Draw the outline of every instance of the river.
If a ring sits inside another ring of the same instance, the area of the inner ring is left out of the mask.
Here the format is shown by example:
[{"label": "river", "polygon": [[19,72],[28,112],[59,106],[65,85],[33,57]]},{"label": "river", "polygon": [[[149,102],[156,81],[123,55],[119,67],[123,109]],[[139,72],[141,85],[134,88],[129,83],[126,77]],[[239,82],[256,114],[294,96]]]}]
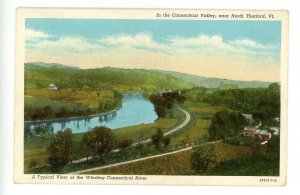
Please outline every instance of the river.
[{"label": "river", "polygon": [[102,114],[90,117],[83,117],[79,119],[69,119],[51,120],[40,122],[35,122],[27,124],[32,128],[42,125],[51,125],[55,133],[60,130],[64,130],[71,127],[73,133],[78,133],[85,132],[97,126],[105,126],[114,129],[136,125],[153,123],[158,117],[154,109],[154,105],[141,94],[139,93],[127,93],[123,94],[122,105],[120,108],[115,111],[106,114]]}]

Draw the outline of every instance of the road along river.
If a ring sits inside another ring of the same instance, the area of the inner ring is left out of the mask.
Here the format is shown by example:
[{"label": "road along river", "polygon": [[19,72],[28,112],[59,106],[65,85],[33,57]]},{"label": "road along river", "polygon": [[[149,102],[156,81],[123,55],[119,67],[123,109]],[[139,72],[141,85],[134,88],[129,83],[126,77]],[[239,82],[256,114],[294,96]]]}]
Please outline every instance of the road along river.
[{"label": "road along river", "polygon": [[[176,108],[179,109],[181,111],[185,113],[185,119],[181,124],[170,130],[164,133],[164,136],[169,135],[177,131],[178,131],[184,127],[188,124],[191,118],[190,114],[186,111],[180,108]],[[143,140],[139,142],[132,144],[132,146],[135,146],[141,143],[147,143],[151,141],[151,139],[145,139],[147,140]],[[87,158],[82,158],[83,159],[75,160],[71,163],[77,163],[82,162],[87,160]],[[111,152],[119,152],[119,149],[114,149],[116,150],[112,150]],[[88,157],[88,158],[92,158],[92,156]]]}]

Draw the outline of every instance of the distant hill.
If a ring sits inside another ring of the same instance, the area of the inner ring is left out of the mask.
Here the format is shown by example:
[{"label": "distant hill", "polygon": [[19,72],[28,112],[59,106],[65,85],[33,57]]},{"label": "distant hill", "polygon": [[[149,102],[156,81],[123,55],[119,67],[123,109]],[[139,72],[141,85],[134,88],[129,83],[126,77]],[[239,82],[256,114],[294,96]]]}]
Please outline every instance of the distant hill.
[{"label": "distant hill", "polygon": [[169,75],[152,70],[136,69],[128,69],[107,67],[92,69],[81,69],[58,64],[31,63],[27,63],[25,66],[25,86],[32,88],[44,88],[48,87],[50,83],[54,83],[60,88],[77,88],[84,87],[91,88],[112,89],[110,88],[129,90],[140,90],[149,89],[153,90],[176,89],[191,88],[192,86],[189,82],[181,80],[172,75]]},{"label": "distant hill", "polygon": [[173,76],[188,82],[195,86],[199,87],[214,88],[225,88],[223,89],[230,88],[236,88],[236,86],[240,88],[250,88],[267,87],[271,82],[251,81],[245,81],[231,80],[216,78],[212,78],[208,77],[191,75],[177,72],[161,70],[155,70],[158,72]]},{"label": "distant hill", "polygon": [[44,67],[55,67],[60,68],[75,69],[80,69],[77,67],[75,67],[64,65],[57,63],[49,63],[37,62],[33,62],[31,63],[25,63],[25,66],[29,65],[33,66],[32,65]]}]

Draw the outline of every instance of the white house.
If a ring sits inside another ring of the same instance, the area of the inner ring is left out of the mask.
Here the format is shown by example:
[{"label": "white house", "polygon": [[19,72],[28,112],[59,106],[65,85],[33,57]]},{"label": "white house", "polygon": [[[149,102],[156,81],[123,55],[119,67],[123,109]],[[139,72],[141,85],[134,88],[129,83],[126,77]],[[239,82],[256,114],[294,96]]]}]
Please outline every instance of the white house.
[{"label": "white house", "polygon": [[58,87],[54,84],[50,84],[49,86],[49,90],[54,90],[52,91],[58,90]]}]

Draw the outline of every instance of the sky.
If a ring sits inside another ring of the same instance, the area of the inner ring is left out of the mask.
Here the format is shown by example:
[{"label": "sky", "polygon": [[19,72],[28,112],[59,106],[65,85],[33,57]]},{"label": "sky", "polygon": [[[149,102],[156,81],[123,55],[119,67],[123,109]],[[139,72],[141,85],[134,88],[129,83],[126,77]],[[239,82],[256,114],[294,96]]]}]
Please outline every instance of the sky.
[{"label": "sky", "polygon": [[252,80],[277,82],[280,78],[280,59],[281,25],[280,21],[232,21],[170,20],[132,20],[110,19],[42,19],[29,18],[25,22],[25,62],[59,63],[76,67],[85,68],[116,67],[170,70],[194,75],[239,80]]}]

